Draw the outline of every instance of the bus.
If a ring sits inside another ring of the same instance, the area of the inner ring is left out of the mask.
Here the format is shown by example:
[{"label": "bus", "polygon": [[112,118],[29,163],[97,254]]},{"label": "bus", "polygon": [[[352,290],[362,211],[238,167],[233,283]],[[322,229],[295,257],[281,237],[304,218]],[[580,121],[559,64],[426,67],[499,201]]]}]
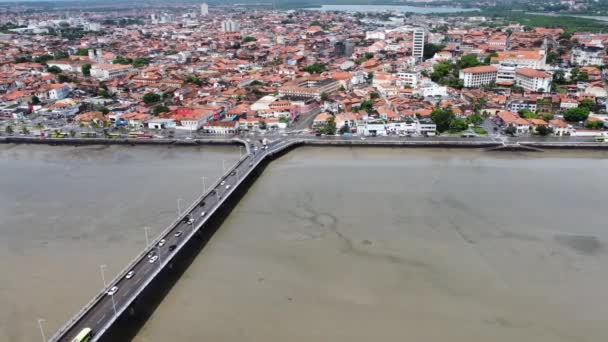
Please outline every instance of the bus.
[{"label": "bus", "polygon": [[72,340],[72,342],[86,342],[91,340],[92,336],[92,330],[89,328],[83,328],[85,329],[81,330],[79,334],[75,336]]},{"label": "bus", "polygon": [[143,138],[152,138],[153,136],[149,134],[146,134],[142,132],[131,132],[128,134],[128,138],[134,139]]},{"label": "bus", "polygon": [[81,137],[86,138],[93,138],[97,136],[97,133],[95,132],[82,132],[80,133]]},{"label": "bus", "polygon": [[52,138],[66,138],[68,135],[65,133],[58,131],[54,131],[51,135]]},{"label": "bus", "polygon": [[120,138],[120,134],[118,133],[109,133],[108,132],[107,137],[111,139],[116,139]]}]

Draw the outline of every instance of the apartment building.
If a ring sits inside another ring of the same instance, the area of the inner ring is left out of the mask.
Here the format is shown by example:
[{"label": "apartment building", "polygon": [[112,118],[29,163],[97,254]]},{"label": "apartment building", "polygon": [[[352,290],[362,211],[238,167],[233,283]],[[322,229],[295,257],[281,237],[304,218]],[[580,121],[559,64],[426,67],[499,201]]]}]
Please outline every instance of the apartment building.
[{"label": "apartment building", "polygon": [[515,84],[527,90],[535,92],[550,92],[551,88],[552,75],[548,73],[541,71],[529,68],[521,68],[516,70],[515,75]]},{"label": "apartment building", "polygon": [[92,77],[102,80],[107,80],[122,76],[128,74],[134,70],[131,65],[114,64],[104,63],[94,64],[91,68],[90,72]]},{"label": "apartment building", "polygon": [[465,87],[471,88],[472,87],[480,87],[484,85],[488,85],[496,81],[497,75],[497,67],[491,65],[489,66],[480,66],[462,69],[459,74],[459,79],[463,81]]},{"label": "apartment building", "polygon": [[330,94],[338,90],[340,85],[338,81],[332,78],[323,79],[315,78],[302,78],[285,85],[279,88],[279,96],[291,96],[320,99],[322,93]]},{"label": "apartment building", "polygon": [[424,54],[425,32],[423,29],[417,29],[413,32],[412,55],[418,61],[422,61],[423,59]]}]

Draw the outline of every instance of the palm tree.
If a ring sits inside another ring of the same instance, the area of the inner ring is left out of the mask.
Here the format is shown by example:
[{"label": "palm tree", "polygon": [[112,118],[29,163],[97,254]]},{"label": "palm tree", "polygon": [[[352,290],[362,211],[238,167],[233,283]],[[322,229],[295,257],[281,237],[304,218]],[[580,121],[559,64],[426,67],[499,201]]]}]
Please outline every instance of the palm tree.
[{"label": "palm tree", "polygon": [[75,137],[76,133],[74,130],[70,130],[69,133],[72,138]]},{"label": "palm tree", "polygon": [[39,122],[39,124],[38,122],[35,126],[35,128],[41,131],[44,129],[44,125],[43,124]]},{"label": "palm tree", "polygon": [[28,129],[24,124],[21,128],[21,133],[26,135],[29,134],[29,130]]},{"label": "palm tree", "polygon": [[5,130],[6,134],[11,135],[14,133],[14,130],[12,126],[11,125],[7,125],[9,126],[6,126]]}]

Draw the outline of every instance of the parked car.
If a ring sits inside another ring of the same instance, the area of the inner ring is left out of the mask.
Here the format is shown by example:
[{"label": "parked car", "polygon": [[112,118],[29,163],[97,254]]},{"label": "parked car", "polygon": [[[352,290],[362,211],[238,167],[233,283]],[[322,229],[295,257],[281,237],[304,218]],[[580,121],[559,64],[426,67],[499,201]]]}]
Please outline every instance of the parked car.
[{"label": "parked car", "polygon": [[111,296],[115,294],[118,290],[118,287],[116,286],[114,286],[106,293]]}]

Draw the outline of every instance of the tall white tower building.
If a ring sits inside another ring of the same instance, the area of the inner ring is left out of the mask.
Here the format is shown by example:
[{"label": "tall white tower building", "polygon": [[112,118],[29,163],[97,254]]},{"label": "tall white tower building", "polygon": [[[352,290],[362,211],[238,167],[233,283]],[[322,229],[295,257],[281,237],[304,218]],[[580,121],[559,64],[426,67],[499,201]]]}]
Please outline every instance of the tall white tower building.
[{"label": "tall white tower building", "polygon": [[417,61],[423,61],[424,51],[425,37],[425,33],[423,29],[415,29],[413,33],[412,56],[416,58]]},{"label": "tall white tower building", "polygon": [[240,29],[240,24],[237,22],[230,20],[225,20],[227,21],[222,21],[222,31],[225,32],[238,32]]},{"label": "tall white tower building", "polygon": [[209,14],[208,5],[207,3],[202,3],[200,7],[201,15],[203,16],[207,16]]}]

